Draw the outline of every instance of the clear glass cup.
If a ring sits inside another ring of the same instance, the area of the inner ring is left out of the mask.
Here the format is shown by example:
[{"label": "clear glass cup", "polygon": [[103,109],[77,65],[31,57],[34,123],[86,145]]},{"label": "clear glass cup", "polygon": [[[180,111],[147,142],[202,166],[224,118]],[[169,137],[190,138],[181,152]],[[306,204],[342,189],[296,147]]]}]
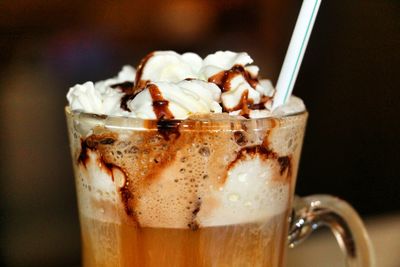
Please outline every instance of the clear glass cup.
[{"label": "clear glass cup", "polygon": [[303,240],[313,231],[321,226],[327,226],[331,228],[347,257],[348,266],[374,266],[374,260],[369,239],[362,222],[356,212],[344,201],[331,196],[319,195],[302,198],[295,197],[294,190],[307,116],[307,112],[280,117],[246,120],[223,115],[210,117],[198,117],[185,120],[156,121],[121,117],[102,116],[70,111],[67,106],[66,111],[79,208],[82,242],[82,259],[84,267],[101,266],[246,266],[284,267],[287,247],[294,246]]}]

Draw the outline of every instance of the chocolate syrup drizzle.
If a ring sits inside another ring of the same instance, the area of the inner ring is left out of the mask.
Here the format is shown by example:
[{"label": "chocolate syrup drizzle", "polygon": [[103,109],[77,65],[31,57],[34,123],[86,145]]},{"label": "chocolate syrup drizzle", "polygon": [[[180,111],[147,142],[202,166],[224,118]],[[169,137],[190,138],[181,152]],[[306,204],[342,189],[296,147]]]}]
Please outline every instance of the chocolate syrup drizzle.
[{"label": "chocolate syrup drizzle", "polygon": [[153,104],[153,110],[158,120],[169,120],[174,119],[174,117],[172,113],[169,109],[168,107],[169,103],[168,101],[164,99],[161,92],[157,86],[153,84],[149,84],[147,88],[148,88],[153,101],[152,106]]},{"label": "chocolate syrup drizzle", "polygon": [[150,58],[154,56],[155,52],[150,52],[152,53],[147,54],[141,61],[138,67],[137,68],[136,74],[135,81],[136,94],[143,90],[149,82],[150,81],[142,81],[142,79],[143,71],[146,65]]},{"label": "chocolate syrup drizzle", "polygon": [[172,113],[168,108],[169,102],[164,99],[159,89],[156,85],[152,84],[148,81],[143,81],[142,79],[143,71],[146,65],[150,58],[154,56],[154,52],[151,52],[142,59],[137,69],[135,80],[135,88],[133,93],[135,97],[139,93],[146,88],[148,88],[153,101],[153,109],[156,116],[158,120],[170,120],[175,118]]},{"label": "chocolate syrup drizzle", "polygon": [[128,102],[136,97],[136,95],[140,93],[141,91],[145,89],[149,81],[142,81],[141,79],[143,72],[143,70],[148,61],[154,54],[154,52],[152,52],[145,56],[141,61],[137,69],[136,75],[134,83],[130,82],[126,82],[113,85],[110,87],[117,89],[117,88],[121,90],[124,94],[124,95],[121,99],[120,107],[124,110],[130,112],[132,112],[131,111],[127,105]]},{"label": "chocolate syrup drizzle", "polygon": [[[78,157],[78,163],[79,163],[86,167],[87,164],[89,159],[88,152],[88,150],[94,151],[98,151],[98,146],[103,145],[113,145],[115,141],[115,137],[108,137],[92,135],[85,139],[81,139],[81,151]],[[125,174],[124,170],[118,166],[112,163],[107,161],[104,156],[100,153],[100,156],[98,160],[99,166],[103,167],[111,176],[113,181],[114,181],[113,169],[115,168],[120,170],[121,172]]]},{"label": "chocolate syrup drizzle", "polygon": [[[100,166],[109,173],[111,177],[114,183],[114,178],[113,169],[117,169],[124,174],[125,178],[127,176],[126,172],[120,167],[111,162],[107,161],[100,151],[99,146],[109,145],[113,145],[115,142],[115,137],[104,136],[98,135],[91,135],[85,139],[81,139],[81,151],[78,157],[78,163],[85,167],[87,166],[89,158],[88,150],[95,151],[99,154],[98,161],[98,166]],[[121,188],[119,190],[122,202],[124,204],[124,208],[127,215],[132,218],[135,223],[139,225],[135,212],[132,207],[131,202],[134,198],[133,194],[129,189],[127,183]]]},{"label": "chocolate syrup drizzle", "polygon": [[130,108],[129,108],[127,103],[133,99],[142,91],[146,88],[148,88],[153,102],[152,101],[153,110],[156,116],[157,120],[157,128],[159,132],[164,138],[165,140],[169,140],[171,135],[175,135],[176,138],[180,136],[179,129],[180,121],[168,122],[174,119],[173,113],[168,109],[169,102],[163,98],[162,94],[158,87],[154,84],[151,84],[150,81],[143,81],[142,79],[143,71],[146,65],[150,58],[154,56],[154,52],[151,52],[142,59],[137,69],[136,75],[134,83],[130,82],[126,82],[118,84],[112,85],[111,88],[119,89],[125,94],[121,99],[120,107],[126,111],[131,112]]},{"label": "chocolate syrup drizzle", "polygon": [[167,141],[171,140],[172,136],[174,135],[176,140],[180,135],[180,130],[181,120],[166,120],[160,119],[158,120],[157,121],[157,129],[159,134]]},{"label": "chocolate syrup drizzle", "polygon": [[120,89],[123,93],[128,94],[126,93],[131,93],[133,89],[134,85],[134,83],[132,82],[126,81],[126,82],[115,84],[110,86],[111,88],[116,89]]},{"label": "chocolate syrup drizzle", "polygon": [[291,176],[292,174],[292,168],[291,157],[289,156],[281,156],[283,157],[278,157],[278,162],[280,165],[280,175],[284,175],[283,174],[287,169],[288,173],[288,176]]},{"label": "chocolate syrup drizzle", "polygon": [[136,95],[134,92],[134,83],[132,82],[125,82],[123,83],[115,84],[110,87],[112,88],[121,90],[124,94],[124,95],[121,99],[120,107],[124,110],[130,112],[132,111],[127,107],[127,102],[133,99]]},{"label": "chocolate syrup drizzle", "polygon": [[[259,83],[258,77],[253,77],[249,72],[245,70],[244,66],[240,65],[234,65],[230,70],[222,71],[210,77],[208,81],[216,84],[220,88],[222,92],[226,92],[230,90],[231,81],[237,76],[241,75],[254,90]],[[223,111],[226,112],[230,112],[238,110],[241,110],[240,115],[249,118],[250,110],[259,109],[257,110],[265,109],[265,104],[270,98],[266,96],[263,96],[260,103],[254,104],[253,100],[248,98],[249,91],[245,90],[242,94],[240,101],[235,107],[231,108],[227,108],[222,105]]]},{"label": "chocolate syrup drizzle", "polygon": [[187,226],[193,231],[194,231],[198,230],[200,226],[196,219],[197,215],[200,210],[201,206],[202,203],[200,197],[196,203],[194,210],[192,212],[192,216],[191,220],[188,224]]},{"label": "chocolate syrup drizzle", "polygon": [[220,88],[222,92],[226,92],[230,90],[230,84],[233,78],[239,75],[243,76],[244,78],[254,90],[259,83],[259,82],[257,78],[253,78],[249,72],[245,70],[244,66],[240,65],[234,65],[231,69],[224,71],[222,71],[212,76],[208,79],[208,82],[210,82],[214,83]]},{"label": "chocolate syrup drizzle", "polygon": [[240,161],[246,159],[247,155],[253,157],[257,155],[265,159],[272,159],[277,160],[277,161],[280,166],[280,175],[283,175],[287,170],[287,177],[291,177],[292,173],[292,163],[291,156],[280,156],[275,152],[270,149],[269,149],[262,145],[255,145],[253,146],[243,147],[237,154],[236,158],[229,164],[227,170],[232,169],[235,164]]},{"label": "chocolate syrup drizzle", "polygon": [[[78,157],[78,163],[83,164],[81,165],[86,166],[88,162],[89,158],[88,153],[89,150],[93,151],[97,151],[99,145],[110,145],[114,144],[115,140],[115,136],[97,136],[91,135],[85,139],[81,139],[81,151]],[[114,165],[105,161],[101,154],[100,160],[100,164],[110,170],[114,167]]]},{"label": "chocolate syrup drizzle", "polygon": [[161,92],[157,86],[153,84],[149,84],[147,87],[149,90],[152,100],[153,110],[156,115],[157,119],[157,128],[158,132],[162,135],[165,140],[170,141],[171,135],[175,135],[175,138],[178,138],[180,136],[179,127],[181,123],[181,120],[174,120],[174,116],[168,107],[169,101],[164,99]]}]

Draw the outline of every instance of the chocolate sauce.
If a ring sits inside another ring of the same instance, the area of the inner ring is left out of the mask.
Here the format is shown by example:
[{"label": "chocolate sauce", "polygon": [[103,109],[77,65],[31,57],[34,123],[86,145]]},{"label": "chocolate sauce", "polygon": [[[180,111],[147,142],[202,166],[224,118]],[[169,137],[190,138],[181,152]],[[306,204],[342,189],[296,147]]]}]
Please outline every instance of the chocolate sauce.
[{"label": "chocolate sauce", "polygon": [[124,95],[121,99],[120,107],[124,110],[130,112],[132,111],[127,107],[127,102],[131,100],[136,96],[138,92],[136,92],[135,88],[134,83],[130,82],[126,82],[122,83],[111,85],[111,88],[118,89],[120,89],[124,94]]},{"label": "chocolate sauce", "polygon": [[120,167],[111,162],[108,162],[102,155],[99,160],[100,162],[99,166],[101,166],[109,173],[111,177],[113,182],[115,181],[114,172],[113,174],[113,169],[117,169],[121,171],[124,175],[126,177],[125,171]]},{"label": "chocolate sauce", "polygon": [[135,80],[135,84],[136,90],[134,91],[143,90],[144,87],[145,88],[148,82],[149,81],[142,81],[142,79],[143,71],[149,59],[154,56],[154,52],[150,52],[152,53],[147,54],[141,61],[138,67],[137,68]]},{"label": "chocolate sauce", "polygon": [[[255,146],[242,147],[237,154],[235,159],[228,165],[227,172],[235,166],[239,161],[244,160],[248,157],[254,157],[258,155],[260,158],[277,160],[277,161],[280,166],[280,175],[283,175],[287,169],[287,177],[291,177],[292,173],[292,167],[291,156],[280,156],[275,152],[268,148],[262,145],[253,145]],[[224,183],[227,177],[222,181]]]},{"label": "chocolate sauce", "polygon": [[[170,140],[171,135],[175,135],[175,139],[176,138],[180,137],[179,128],[181,120],[174,120],[174,117],[172,113],[169,109],[169,101],[164,99],[161,92],[158,87],[154,84],[148,84],[146,88],[148,89],[150,94],[152,98],[152,102],[153,110],[156,116],[157,121],[155,126],[152,121],[146,121],[146,127],[149,128],[157,127],[158,132],[162,135],[165,140]],[[121,101],[121,108],[130,111],[127,106],[127,102],[135,97],[137,93],[133,93],[124,96]]]},{"label": "chocolate sauce", "polygon": [[[230,70],[222,71],[210,77],[208,81],[216,84],[220,88],[222,92],[226,92],[230,90],[230,86],[231,82],[237,75],[241,75],[254,90],[259,83],[258,78],[253,78],[249,72],[245,70],[244,66],[240,65],[234,65]],[[270,98],[266,96],[263,96],[259,104],[254,104],[252,100],[248,98],[248,90],[245,90],[242,94],[240,101],[235,107],[231,108],[227,108],[223,106],[223,112],[229,112],[239,110],[241,110],[240,115],[244,117],[249,118],[250,110],[258,110],[265,109],[265,104]]]},{"label": "chocolate sauce", "polygon": [[246,159],[247,156],[251,156],[253,157],[257,155],[259,155],[262,157],[267,158],[271,157],[274,153],[270,150],[261,145],[253,145],[255,146],[250,146],[241,148],[237,154],[235,159],[231,162],[229,164],[227,168],[226,174],[224,178],[221,182],[224,184],[227,178],[227,174],[231,168],[232,169],[239,161]]},{"label": "chocolate sauce", "polygon": [[181,121],[179,120],[165,120],[161,119],[157,121],[157,129],[159,133],[163,136],[164,140],[168,141],[170,140],[172,135],[175,135],[175,139],[179,137],[180,135],[179,126],[180,128]]},{"label": "chocolate sauce", "polygon": [[267,99],[263,100],[262,98],[260,102],[261,103],[256,104],[248,103],[248,108],[251,110],[262,110],[266,109],[265,104],[269,99],[268,97]]},{"label": "chocolate sauce", "polygon": [[[123,202],[125,211],[126,213],[129,217],[134,217],[135,219],[136,215],[135,212],[130,203],[134,198],[134,196],[131,191],[128,187],[126,183],[122,188],[119,189],[122,202]],[[136,222],[138,221],[136,220],[135,220]]]},{"label": "chocolate sauce", "polygon": [[262,143],[262,146],[267,147],[271,146],[270,145],[270,141],[269,138],[271,134],[275,127],[277,127],[279,125],[279,121],[275,119],[271,118],[270,121],[271,125],[269,129],[266,130],[265,136]]},{"label": "chocolate sauce", "polygon": [[249,84],[254,90],[259,83],[258,79],[256,78],[251,77],[250,73],[247,71],[245,69],[242,65],[234,65],[231,69],[224,71],[222,71],[212,76],[208,79],[208,82],[210,82],[214,83],[220,88],[222,92],[226,92],[230,90],[230,84],[234,77],[238,76],[236,75],[241,75]]},{"label": "chocolate sauce", "polygon": [[192,212],[192,216],[191,220],[188,224],[188,227],[193,231],[194,231],[198,230],[200,226],[196,220],[197,215],[200,210],[202,202],[201,203],[200,197],[196,203],[195,208]]},{"label": "chocolate sauce", "polygon": [[121,99],[121,103],[120,105],[121,109],[125,110],[126,111],[131,112],[131,111],[127,105],[128,101],[129,101],[135,98],[136,95],[134,94],[125,94]]},{"label": "chocolate sauce", "polygon": [[229,164],[231,165],[235,163],[236,163],[236,161],[243,159],[248,155],[249,155],[253,156],[258,155],[268,158],[273,158],[275,155],[275,153],[271,150],[261,145],[252,145],[254,146],[250,146],[242,148],[238,153],[236,159],[232,162]]},{"label": "chocolate sauce", "polygon": [[111,138],[103,138],[105,139],[101,139],[99,143],[103,145],[110,145],[114,143],[115,141],[115,139]]},{"label": "chocolate sauce", "polygon": [[200,226],[197,221],[193,220],[195,221],[191,221],[188,225],[189,228],[193,231],[194,231],[198,230]]},{"label": "chocolate sauce", "polygon": [[163,120],[161,119],[169,120],[174,119],[173,113],[169,110],[168,106],[169,102],[163,98],[161,92],[157,86],[153,84],[151,84],[146,88],[148,88],[153,101],[153,109],[156,116],[158,120]]},{"label": "chocolate sauce", "polygon": [[247,144],[248,142],[248,140],[245,134],[241,131],[235,131],[234,134],[235,141],[239,146],[243,146]]},{"label": "chocolate sauce", "polygon": [[291,176],[292,172],[292,168],[291,157],[289,156],[282,156],[284,157],[280,157],[277,159],[279,164],[280,164],[280,174],[283,175],[283,174],[287,169],[288,173],[288,176]]},{"label": "chocolate sauce", "polygon": [[128,82],[125,82],[117,84],[111,85],[110,87],[115,89],[119,89],[124,93],[131,93],[133,91],[134,83],[132,82],[126,81]]},{"label": "chocolate sauce", "polygon": [[81,151],[78,157],[78,163],[83,164],[81,165],[86,166],[87,162],[89,159],[88,153],[88,149],[92,149],[90,148],[89,148],[87,143],[86,140],[82,139],[81,140]]},{"label": "chocolate sauce", "polygon": [[[87,162],[89,159],[88,152],[89,150],[96,151],[99,145],[112,145],[115,141],[115,136],[107,136],[101,135],[97,136],[95,135],[91,135],[85,139],[81,139],[81,151],[78,157],[78,163],[82,164],[82,165],[86,166]],[[104,165],[108,168],[106,164]]]},{"label": "chocolate sauce", "polygon": [[239,114],[240,115],[246,118],[249,118],[250,111],[248,107],[248,104],[253,102],[251,101],[253,100],[249,100],[248,97],[248,90],[245,90],[242,94],[239,104],[235,107],[234,107],[232,111],[235,110],[241,110]]},{"label": "chocolate sauce", "polygon": [[[113,170],[118,169],[125,176],[125,180],[127,180],[127,175],[124,169],[117,165],[111,161],[103,154],[104,150],[107,146],[111,146],[115,144],[116,140],[116,136],[112,135],[93,135],[81,140],[81,151],[78,157],[78,162],[84,166],[88,163],[89,158],[88,153],[89,150],[93,151],[97,151],[98,155],[98,166],[101,166],[105,171],[109,173],[113,181],[115,180]],[[119,189],[120,194],[121,198],[126,214],[130,217],[137,223],[136,216],[134,209],[132,208],[134,199],[134,195],[129,188],[126,182],[123,187]]]},{"label": "chocolate sauce", "polygon": [[252,99],[248,99],[248,90],[244,90],[241,96],[241,98],[238,104],[232,108],[229,108],[223,107],[223,111],[226,112],[228,112],[240,110],[239,116],[240,115],[246,118],[249,118],[250,112],[249,106],[251,106],[253,102],[253,100]]}]

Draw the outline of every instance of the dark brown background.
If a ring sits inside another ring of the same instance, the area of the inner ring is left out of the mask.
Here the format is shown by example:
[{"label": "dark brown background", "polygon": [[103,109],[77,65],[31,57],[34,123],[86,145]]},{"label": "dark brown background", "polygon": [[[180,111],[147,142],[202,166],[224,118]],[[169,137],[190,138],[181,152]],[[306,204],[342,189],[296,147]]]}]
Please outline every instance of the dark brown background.
[{"label": "dark brown background", "polygon": [[[197,52],[204,56],[217,50],[248,51],[261,67],[263,76],[276,81],[301,2],[290,0],[247,1],[243,0],[226,1],[198,0],[151,1],[147,0],[129,1],[47,1],[0,1],[0,117],[1,121],[0,262],[0,266],[64,266],[79,265],[79,230],[73,180],[68,148],[63,108],[68,87],[76,83],[106,78],[116,74],[122,64],[137,64],[140,57],[153,50],[168,49]],[[350,1],[323,1],[294,92],[305,100],[310,114],[297,187],[298,194],[329,193],[348,199],[364,217],[400,212],[399,138],[400,74],[400,2],[396,0],[354,0]]]}]

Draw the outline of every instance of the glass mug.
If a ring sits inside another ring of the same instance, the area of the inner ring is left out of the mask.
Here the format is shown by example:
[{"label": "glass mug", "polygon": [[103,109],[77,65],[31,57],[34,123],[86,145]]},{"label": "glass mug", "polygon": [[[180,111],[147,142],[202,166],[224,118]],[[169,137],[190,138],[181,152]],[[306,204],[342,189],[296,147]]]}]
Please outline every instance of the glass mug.
[{"label": "glass mug", "polygon": [[320,195],[298,198],[293,195],[308,112],[279,117],[243,120],[223,114],[214,118],[198,117],[185,120],[145,120],[121,117],[102,116],[71,111],[67,106],[66,111],[79,208],[82,244],[82,259],[84,267],[129,266],[251,266],[280,267],[285,265],[285,256],[288,245],[292,247],[306,238],[312,231],[323,225],[330,227],[342,249],[346,253],[348,266],[375,266],[370,242],[362,222],[357,214],[346,202],[327,195]]}]

